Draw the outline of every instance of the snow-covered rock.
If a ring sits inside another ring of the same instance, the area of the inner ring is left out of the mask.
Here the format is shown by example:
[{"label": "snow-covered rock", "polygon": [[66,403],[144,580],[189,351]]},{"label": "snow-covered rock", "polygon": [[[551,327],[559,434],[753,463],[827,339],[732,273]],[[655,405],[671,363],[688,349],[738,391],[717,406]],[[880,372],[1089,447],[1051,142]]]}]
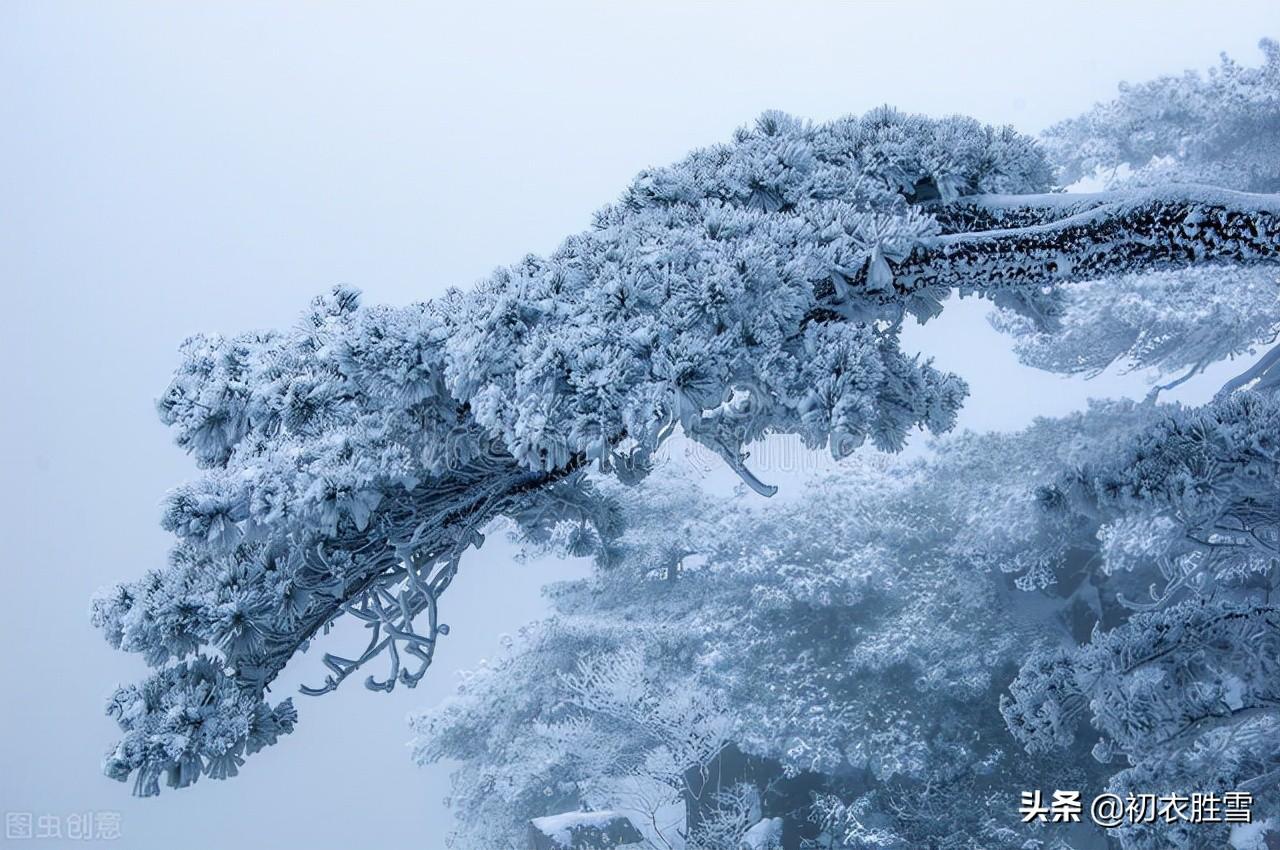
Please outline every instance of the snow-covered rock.
[{"label": "snow-covered rock", "polygon": [[644,839],[628,818],[613,811],[578,811],[537,818],[530,821],[530,850],[600,850],[639,843]]}]

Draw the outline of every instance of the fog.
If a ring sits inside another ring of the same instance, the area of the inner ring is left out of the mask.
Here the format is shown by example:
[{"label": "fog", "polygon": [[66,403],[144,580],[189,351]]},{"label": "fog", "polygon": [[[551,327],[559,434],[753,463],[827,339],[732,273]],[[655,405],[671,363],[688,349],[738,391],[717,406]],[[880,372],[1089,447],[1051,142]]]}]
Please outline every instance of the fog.
[{"label": "fog", "polygon": [[[0,240],[3,489],[0,502],[6,608],[0,664],[0,809],[61,817],[92,811],[120,812],[122,847],[345,847],[365,839],[380,846],[440,850],[447,825],[447,768],[415,768],[407,755],[405,714],[446,697],[462,670],[498,649],[499,637],[542,612],[541,584],[583,572],[584,564],[543,560],[519,564],[501,533],[468,559],[444,602],[453,630],[419,688],[374,695],[353,682],[320,700],[297,696],[299,730],[247,763],[240,777],[140,800],[99,773],[100,758],[117,731],[101,709],[114,684],[143,675],[142,659],[113,651],[88,623],[89,597],[98,587],[135,576],[164,559],[169,543],[158,525],[158,499],[195,470],[157,420],[154,409],[184,337],[198,331],[230,332],[290,323],[310,297],[341,281],[364,289],[366,303],[418,301],[473,282],[497,265],[550,249],[619,192],[635,172],[719,140],[769,107],[822,120],[886,104],[936,115],[959,112],[1033,133],[1112,95],[1118,82],[1215,64],[1220,50],[1253,65],[1259,36],[1280,34],[1280,4],[1244,3],[992,4],[522,4],[484,7],[389,3],[8,3],[0,5]],[[1088,396],[1144,394],[1146,375],[1106,375],[1092,383],[1038,373],[1020,366],[971,300],[906,339],[970,381],[973,392],[962,426],[1003,429],[1081,406]],[[315,650],[292,663],[276,694],[323,678]],[[1203,398],[1221,376],[1210,374],[1178,388],[1184,398]],[[760,470],[785,487],[800,476],[785,460]],[[348,648],[359,636],[340,629],[321,648]]]}]

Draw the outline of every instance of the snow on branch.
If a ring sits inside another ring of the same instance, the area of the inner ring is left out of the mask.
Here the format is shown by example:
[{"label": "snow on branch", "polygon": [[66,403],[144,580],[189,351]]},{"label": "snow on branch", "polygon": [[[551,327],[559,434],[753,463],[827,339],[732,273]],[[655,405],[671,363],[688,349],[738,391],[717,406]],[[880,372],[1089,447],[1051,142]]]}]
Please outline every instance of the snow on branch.
[{"label": "snow on branch", "polygon": [[1094,280],[1127,272],[1172,269],[1209,262],[1249,265],[1280,262],[1280,198],[1192,185],[1080,195],[978,195],[940,207],[936,213],[944,234],[922,240],[910,257],[895,266],[895,287],[901,291],[938,286],[971,291]]}]

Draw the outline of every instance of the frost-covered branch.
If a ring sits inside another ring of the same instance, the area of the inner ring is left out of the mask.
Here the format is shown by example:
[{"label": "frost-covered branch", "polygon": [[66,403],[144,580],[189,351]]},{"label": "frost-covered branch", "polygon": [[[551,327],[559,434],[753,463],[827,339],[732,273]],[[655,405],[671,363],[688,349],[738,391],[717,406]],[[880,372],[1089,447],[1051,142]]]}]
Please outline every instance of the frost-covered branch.
[{"label": "frost-covered branch", "polygon": [[902,290],[940,286],[983,292],[1009,287],[1096,280],[1118,273],[1167,270],[1211,262],[1250,265],[1280,261],[1280,198],[1186,185],[1148,190],[1129,190],[1087,195],[977,196],[956,202],[938,210],[944,234],[923,240],[911,256],[895,267],[895,286]]}]

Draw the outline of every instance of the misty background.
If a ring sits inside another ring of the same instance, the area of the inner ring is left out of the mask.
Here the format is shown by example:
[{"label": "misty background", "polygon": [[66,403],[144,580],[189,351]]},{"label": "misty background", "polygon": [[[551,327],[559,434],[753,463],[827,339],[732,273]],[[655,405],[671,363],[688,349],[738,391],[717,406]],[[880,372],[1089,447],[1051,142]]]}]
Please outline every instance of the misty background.
[{"label": "misty background", "polygon": [[[1274,2],[1077,4],[923,3],[515,4],[474,8],[426,4],[0,2],[0,365],[2,377],[0,535],[6,607],[0,622],[0,810],[62,817],[90,811],[120,812],[124,847],[343,847],[358,843],[440,850],[447,825],[448,770],[414,768],[407,754],[405,714],[448,696],[461,670],[498,651],[499,636],[542,614],[541,584],[585,573],[585,563],[544,560],[520,563],[500,533],[467,559],[443,606],[453,630],[419,688],[374,695],[354,681],[320,700],[297,696],[298,731],[250,760],[238,778],[140,800],[98,772],[101,756],[118,731],[102,708],[115,683],[143,675],[142,659],[112,650],[88,622],[89,597],[100,586],[135,577],[164,558],[170,543],[158,525],[160,497],[195,471],[155,417],[153,401],[166,385],[179,342],[196,331],[234,332],[291,323],[311,297],[340,282],[361,287],[367,303],[418,301],[475,281],[498,265],[550,250],[644,167],[674,161],[694,147],[721,141],[769,107],[820,121],[886,104],[934,115],[961,113],[1034,133],[1113,95],[1117,83],[1216,64],[1219,51],[1257,65],[1259,37],[1280,35],[1280,5]],[[961,427],[1008,429],[1080,407],[1089,396],[1145,395],[1145,375],[1107,375],[1088,383],[1019,367],[976,301],[953,303],[939,320],[908,332],[904,348],[922,350],[971,383]],[[342,628],[289,667],[274,693],[323,680],[319,650],[351,648],[360,636]],[[795,454],[767,452],[752,465],[770,483],[804,487]],[[1228,364],[1171,394],[1203,400],[1236,365]]]}]

